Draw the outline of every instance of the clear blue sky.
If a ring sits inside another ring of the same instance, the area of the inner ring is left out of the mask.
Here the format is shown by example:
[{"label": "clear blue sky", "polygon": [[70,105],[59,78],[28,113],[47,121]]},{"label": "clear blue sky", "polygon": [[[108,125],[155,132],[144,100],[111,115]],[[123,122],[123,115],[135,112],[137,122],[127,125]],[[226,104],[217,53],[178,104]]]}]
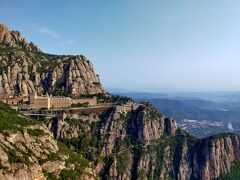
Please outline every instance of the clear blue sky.
[{"label": "clear blue sky", "polygon": [[0,22],[6,24],[10,29],[19,30],[29,40],[35,42],[45,52],[57,54],[84,54],[94,63],[95,69],[100,76],[104,86],[135,91],[155,91],[167,89],[184,90],[240,90],[240,0],[129,0],[73,0],[69,1],[63,0],[0,0]]}]

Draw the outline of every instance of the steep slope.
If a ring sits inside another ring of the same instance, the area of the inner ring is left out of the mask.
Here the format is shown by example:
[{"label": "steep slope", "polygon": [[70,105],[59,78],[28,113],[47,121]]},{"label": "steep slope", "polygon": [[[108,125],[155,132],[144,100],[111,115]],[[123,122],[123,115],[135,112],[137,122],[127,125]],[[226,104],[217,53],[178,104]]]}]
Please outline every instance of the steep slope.
[{"label": "steep slope", "polygon": [[[177,128],[174,120],[165,117],[160,113],[150,104],[135,104],[133,110],[127,111],[121,106],[117,106],[99,115],[99,117],[93,121],[80,121],[69,117],[64,121],[59,122],[59,124],[55,124],[60,133],[59,140],[76,150],[84,157],[93,163],[92,166],[98,176],[104,179],[177,179],[181,180],[194,179],[214,179],[230,172],[233,163],[240,159],[240,153],[239,137],[232,134],[222,134],[203,139],[199,139]],[[51,127],[50,121],[47,126]],[[89,117],[94,115],[89,114]]]},{"label": "steep slope", "polygon": [[22,48],[26,50],[40,52],[42,51],[35,45],[31,41],[29,44],[25,38],[21,37],[21,36],[20,32],[16,31],[9,31],[9,30],[4,24],[0,24],[0,47],[7,47],[18,48]]},{"label": "steep slope", "polygon": [[88,168],[88,161],[84,159],[79,155],[68,148],[63,144],[56,141],[47,127],[32,120],[20,114],[13,110],[8,106],[0,102],[0,180],[9,179],[13,180],[16,179],[31,180],[36,179],[40,180],[49,179],[57,179],[57,177],[64,179],[64,177],[69,177],[72,179],[84,178],[85,177],[91,179],[93,176]]},{"label": "steep slope", "polygon": [[31,94],[36,92],[40,94],[50,93],[54,95],[66,95],[71,96],[91,95],[101,93],[105,93],[100,83],[99,76],[95,74],[92,63],[87,58],[82,55],[78,56],[69,56],[65,55],[61,56],[57,55],[52,55],[43,53],[31,43],[27,43],[20,35],[21,34],[14,31],[10,32],[4,25],[0,24],[0,94],[2,97],[15,96],[26,98]]},{"label": "steep slope", "polygon": [[184,180],[197,179],[204,180],[229,177],[240,178],[239,174],[235,168],[239,166],[240,152],[239,137],[233,134],[221,134],[203,139],[199,139],[178,128],[174,120],[166,117],[148,103],[144,104],[133,103],[129,105],[126,98],[116,98],[109,96],[104,97],[104,92],[98,76],[94,72],[92,63],[85,56],[62,56],[45,54],[34,45],[21,38],[20,33],[10,32],[4,25],[0,25],[0,93],[2,97],[15,96],[26,98],[32,93],[44,94],[48,92],[54,95],[84,96],[101,93],[102,100],[114,99],[116,105],[101,113],[90,113],[68,114],[67,118],[44,119],[42,124],[26,117],[0,102],[0,179],[90,179],[94,178],[107,179],[175,179]]}]

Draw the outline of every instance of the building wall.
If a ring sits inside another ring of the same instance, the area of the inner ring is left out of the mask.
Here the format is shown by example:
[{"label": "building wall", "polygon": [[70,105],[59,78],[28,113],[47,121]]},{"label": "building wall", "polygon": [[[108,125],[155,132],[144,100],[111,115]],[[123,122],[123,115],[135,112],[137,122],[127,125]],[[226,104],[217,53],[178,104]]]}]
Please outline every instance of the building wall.
[{"label": "building wall", "polygon": [[71,107],[71,98],[61,97],[51,97],[50,100],[50,108],[55,109],[67,108]]},{"label": "building wall", "polygon": [[97,98],[94,96],[93,98],[89,98],[79,99],[72,99],[72,104],[83,104],[88,103],[90,107],[91,106],[96,106],[97,104]]},{"label": "building wall", "polygon": [[32,94],[30,94],[30,96],[29,100],[30,104],[34,104],[35,100],[37,97],[36,93]]},{"label": "building wall", "polygon": [[8,105],[17,106],[19,104],[20,100],[21,99],[15,98],[10,98],[6,100],[6,102]]},{"label": "building wall", "polygon": [[71,107],[71,104],[76,104],[80,103],[81,104],[88,103],[90,107],[91,106],[96,106],[97,104],[97,98],[95,97],[91,98],[79,99],[72,99],[68,97],[60,97],[38,96],[35,94],[31,95],[29,100],[31,106],[32,105],[34,109],[58,109],[67,108]]},{"label": "building wall", "polygon": [[49,109],[50,107],[50,98],[48,97],[37,97],[34,101],[34,109]]}]

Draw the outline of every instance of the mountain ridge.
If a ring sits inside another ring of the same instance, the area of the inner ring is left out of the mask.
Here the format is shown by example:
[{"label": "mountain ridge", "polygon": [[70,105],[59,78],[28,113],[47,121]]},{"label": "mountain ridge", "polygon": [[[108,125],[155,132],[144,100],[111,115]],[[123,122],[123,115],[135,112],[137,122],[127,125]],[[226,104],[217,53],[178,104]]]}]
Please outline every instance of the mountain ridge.
[{"label": "mountain ridge", "polygon": [[28,41],[24,38],[21,35],[19,31],[9,31],[9,30],[6,25],[2,24],[0,24],[0,44],[3,48],[4,46],[7,47],[18,48],[22,49],[21,48],[31,51],[41,52],[41,50],[32,42],[28,43]]},{"label": "mountain ridge", "polygon": [[76,114],[64,110],[54,118],[47,119],[43,118],[35,121],[12,109],[0,101],[0,179],[33,179],[37,180],[54,179],[164,179],[189,180],[194,179],[207,180],[219,178],[231,172],[232,166],[240,161],[240,137],[233,134],[221,134],[202,139],[197,138],[177,127],[175,120],[164,116],[151,103],[137,103],[125,97],[115,97],[105,92],[100,82],[99,77],[95,74],[92,63],[84,56],[65,56],[45,54],[33,48],[30,50],[17,41],[13,40],[12,34],[5,27],[0,32],[0,59],[1,65],[0,82],[0,91],[3,97],[14,96],[27,99],[30,94],[34,93],[43,94],[50,93],[54,95],[71,96],[75,97],[99,95],[99,99],[105,102],[111,101],[113,105],[103,112],[81,112]]},{"label": "mountain ridge", "polygon": [[29,95],[34,93],[41,94],[51,93],[52,94],[62,94],[66,96],[70,96],[93,95],[105,92],[102,86],[98,75],[94,71],[93,65],[84,55],[54,55],[43,53],[37,48],[31,48],[33,43],[28,44],[26,40],[20,36],[20,33],[17,33],[20,40],[16,41],[12,33],[17,31],[10,32],[5,26],[0,24],[0,45],[1,49],[0,54],[0,79],[1,83],[0,92],[1,96],[6,97],[12,97],[16,96],[24,99],[28,99]]}]

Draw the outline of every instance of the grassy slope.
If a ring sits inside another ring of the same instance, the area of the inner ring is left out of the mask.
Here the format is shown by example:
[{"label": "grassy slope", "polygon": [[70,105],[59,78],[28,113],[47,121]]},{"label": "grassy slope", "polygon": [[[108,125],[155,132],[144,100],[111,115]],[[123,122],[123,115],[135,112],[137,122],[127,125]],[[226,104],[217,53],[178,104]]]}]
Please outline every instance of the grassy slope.
[{"label": "grassy slope", "polygon": [[10,108],[9,106],[2,102],[0,102],[0,132],[2,132],[5,130],[21,131],[22,128],[27,126],[29,125],[33,125],[37,123],[33,120],[22,115],[16,111]]},{"label": "grassy slope", "polygon": [[[39,163],[42,164],[47,161],[53,161],[60,160],[61,158],[61,154],[64,154],[69,159],[66,159],[66,165],[74,164],[75,166],[75,170],[70,170],[65,169],[61,171],[60,175],[60,179],[66,179],[66,177],[70,177],[72,179],[76,179],[80,178],[83,173],[85,168],[88,167],[88,161],[83,158],[80,154],[78,154],[62,143],[58,141],[59,151],[59,152],[55,154],[51,153],[47,159],[45,160],[39,159]],[[19,132],[21,133],[23,132],[23,128],[28,126],[30,125],[39,124],[33,120],[29,118],[25,117],[18,112],[10,108],[9,106],[2,102],[0,102],[0,132],[4,134],[4,131],[9,131],[7,130],[14,131],[15,133]],[[26,166],[29,162],[17,156],[15,150],[12,150],[6,149],[6,153],[8,154],[10,163],[19,163],[26,164]],[[28,133],[36,138],[40,137],[40,136],[44,135],[41,130],[32,130],[28,129]],[[45,176],[51,179],[53,179],[54,175],[45,171],[44,172]],[[32,154],[26,154],[26,160],[28,155],[30,156]],[[0,163],[0,169],[2,169],[1,162]]]}]

